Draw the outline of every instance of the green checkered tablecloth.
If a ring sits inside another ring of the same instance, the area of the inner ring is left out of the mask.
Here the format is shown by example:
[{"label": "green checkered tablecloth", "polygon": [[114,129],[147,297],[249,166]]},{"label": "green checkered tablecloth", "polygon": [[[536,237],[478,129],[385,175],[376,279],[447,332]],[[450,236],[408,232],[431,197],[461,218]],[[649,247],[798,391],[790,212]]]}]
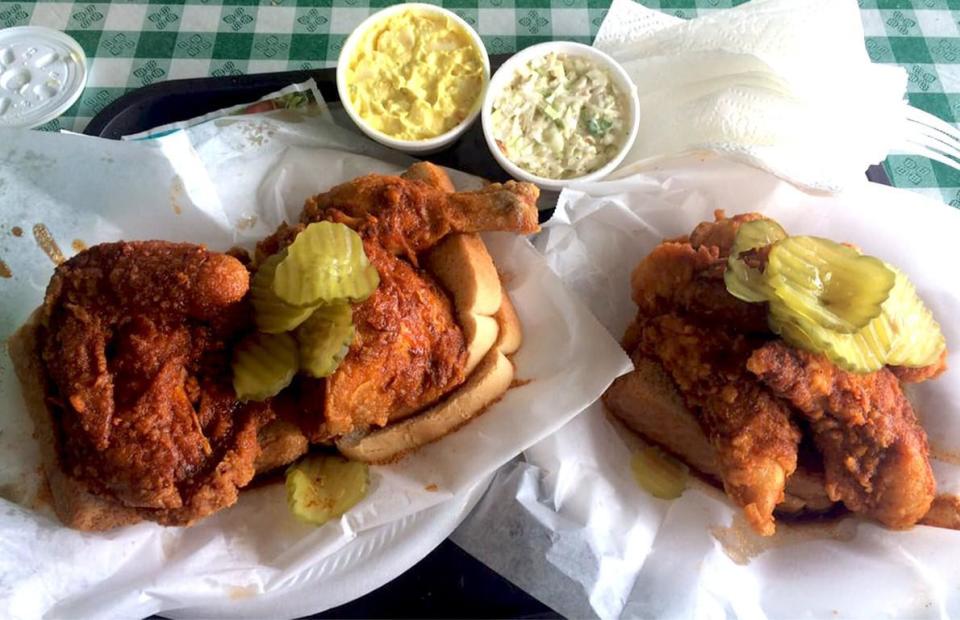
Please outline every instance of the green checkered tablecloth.
[{"label": "green checkered tablecloth", "polygon": [[[87,87],[77,104],[62,117],[43,127],[49,130],[64,128],[80,131],[96,113],[125,92],[162,80],[327,67],[334,65],[347,34],[374,9],[395,3],[391,0],[193,0],[168,1],[66,2],[4,0],[0,2],[0,28],[32,24],[64,30],[80,42],[90,59],[91,71]],[[900,64],[909,72],[909,102],[954,124],[960,117],[960,0],[859,0],[868,53],[875,62]],[[562,39],[591,42],[604,16],[610,0],[443,0],[440,4],[455,11],[478,30],[491,54],[511,52],[541,41]],[[885,164],[893,184],[929,193],[960,208],[960,173],[918,156],[891,156]],[[687,18],[739,4],[746,0],[642,0],[642,4]]]}]

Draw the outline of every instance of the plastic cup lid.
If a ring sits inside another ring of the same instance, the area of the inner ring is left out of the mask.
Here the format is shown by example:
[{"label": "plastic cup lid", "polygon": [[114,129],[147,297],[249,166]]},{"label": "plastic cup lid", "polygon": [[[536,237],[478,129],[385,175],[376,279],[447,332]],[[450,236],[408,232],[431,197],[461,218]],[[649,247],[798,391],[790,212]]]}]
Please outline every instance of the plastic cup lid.
[{"label": "plastic cup lid", "polygon": [[36,127],[63,114],[80,96],[87,78],[86,59],[84,51],[74,39],[61,32],[43,27],[28,26],[0,29],[0,127]]}]

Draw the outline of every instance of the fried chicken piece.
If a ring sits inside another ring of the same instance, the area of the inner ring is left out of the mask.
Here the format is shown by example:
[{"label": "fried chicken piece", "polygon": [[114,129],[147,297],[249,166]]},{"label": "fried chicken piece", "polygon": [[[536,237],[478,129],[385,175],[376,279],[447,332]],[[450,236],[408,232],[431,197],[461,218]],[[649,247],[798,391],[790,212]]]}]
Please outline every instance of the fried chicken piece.
[{"label": "fried chicken piece", "polygon": [[344,223],[361,234],[367,255],[380,274],[380,285],[371,297],[354,308],[355,341],[337,371],[326,380],[299,379],[293,388],[301,412],[287,418],[297,424],[312,442],[324,441],[336,436],[381,426],[409,415],[433,403],[463,382],[467,353],[463,331],[456,321],[449,297],[429,274],[417,268],[417,256],[451,233],[502,230],[526,234],[538,231],[536,203],[539,191],[531,184],[510,182],[474,192],[455,193],[448,175],[440,168],[426,162],[415,164],[400,176],[368,175],[337,186],[327,192],[307,200],[299,225],[284,225],[257,246],[259,260],[286,248],[309,223],[326,220]]},{"label": "fried chicken piece", "polygon": [[451,179],[443,169],[429,162],[417,162],[409,167],[405,172],[400,175],[402,179],[421,181],[434,188],[446,193],[454,193],[456,190]]},{"label": "fried chicken piece", "polygon": [[372,296],[354,309],[355,339],[348,354],[337,370],[327,381],[325,406],[327,431],[333,435],[380,426],[407,416],[437,400],[444,394],[463,382],[467,353],[464,336],[455,319],[451,301],[431,276],[379,247],[377,243],[367,240],[364,248],[380,275],[380,285]]},{"label": "fried chicken piece", "polygon": [[145,518],[168,524],[187,524],[235,502],[238,490],[252,478],[258,449],[257,430],[270,413],[265,405],[242,405],[235,400],[229,372],[229,346],[236,335],[247,327],[249,312],[242,301],[248,289],[248,272],[238,260],[192,245],[153,241],[105,244],[88,249],[58,267],[48,287],[43,308],[45,325],[40,332],[40,353],[50,389],[50,405],[57,419],[59,459],[64,473],[84,483],[94,492],[137,510]]},{"label": "fried chicken piece", "polygon": [[718,327],[699,327],[676,315],[662,315],[646,321],[634,328],[639,334],[639,351],[659,361],[674,381],[687,407],[697,415],[703,431],[716,450],[720,473],[727,494],[742,507],[751,526],[761,535],[772,535],[775,529],[773,511],[783,500],[786,481],[796,469],[801,433],[791,420],[789,408],[776,398],[745,370],[743,365],[757,343],[741,335],[732,335]]},{"label": "fried chicken piece", "polygon": [[796,349],[778,341],[765,345],[751,355],[746,367],[778,395],[787,399],[810,420],[816,443],[824,457],[828,495],[836,501],[841,500],[852,511],[867,514],[891,528],[906,528],[915,524],[929,509],[935,493],[935,483],[928,457],[927,438],[894,373],[885,368],[869,374],[853,374],[839,369],[824,356]]},{"label": "fried chicken piece", "polygon": [[494,184],[475,192],[448,193],[449,181],[441,170],[430,164],[417,164],[407,172],[407,177],[368,175],[337,186],[327,192],[308,199],[301,217],[302,224],[328,220],[345,223],[367,239],[374,239],[390,253],[404,256],[414,264],[418,253],[430,248],[448,234],[458,232],[507,231],[530,235],[539,230],[536,202],[540,192],[533,184],[510,181],[504,184]]},{"label": "fried chicken piece", "polygon": [[723,212],[717,212],[718,222],[700,224],[691,236],[661,243],[636,267],[631,276],[632,296],[641,314],[649,316],[678,311],[704,322],[714,323],[745,333],[768,333],[767,304],[748,304],[730,295],[723,280],[726,262],[737,229],[741,223],[759,218],[758,214],[746,214],[723,220]]}]

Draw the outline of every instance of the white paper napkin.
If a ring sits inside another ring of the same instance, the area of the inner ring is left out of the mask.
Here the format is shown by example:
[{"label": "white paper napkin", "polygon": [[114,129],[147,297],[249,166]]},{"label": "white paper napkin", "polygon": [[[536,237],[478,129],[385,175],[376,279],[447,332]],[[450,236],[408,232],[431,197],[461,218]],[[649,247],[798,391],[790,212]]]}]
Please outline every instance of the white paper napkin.
[{"label": "white paper napkin", "polygon": [[653,11],[629,0],[614,0],[593,44],[621,62],[639,89],[642,120],[636,143],[615,176],[622,177],[644,169],[656,161],[703,150],[722,153],[771,172],[804,187],[833,191],[860,180],[868,166],[882,161],[890,151],[903,145],[905,73],[902,68],[872,64],[865,50],[863,29],[856,0],[758,0],[686,21]]}]

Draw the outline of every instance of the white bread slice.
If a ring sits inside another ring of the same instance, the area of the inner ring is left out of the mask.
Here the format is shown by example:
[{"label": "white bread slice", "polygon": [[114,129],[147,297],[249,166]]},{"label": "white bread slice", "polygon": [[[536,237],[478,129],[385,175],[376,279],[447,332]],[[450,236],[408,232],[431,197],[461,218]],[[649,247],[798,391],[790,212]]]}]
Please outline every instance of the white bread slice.
[{"label": "white bread slice", "polygon": [[458,312],[467,312],[491,317],[500,309],[502,289],[498,273],[485,245],[478,234],[453,234],[447,236],[424,257],[422,265],[451,295]]},{"label": "white bread slice", "polygon": [[518,351],[522,344],[523,339],[521,323],[509,295],[504,290],[500,307],[495,315],[496,320],[500,327],[499,336],[495,346],[506,355],[510,355]]},{"label": "white bread slice", "polygon": [[496,349],[491,349],[474,371],[462,385],[439,404],[422,413],[370,433],[358,439],[342,438],[337,441],[337,447],[343,455],[351,459],[373,463],[385,463],[394,462],[414,449],[437,440],[463,426],[504,394],[513,380],[514,369],[512,364],[503,353]]},{"label": "white bread slice", "polygon": [[514,368],[507,356],[518,349],[522,341],[522,328],[509,297],[503,289],[493,261],[479,235],[457,234],[449,236],[427,255],[424,266],[451,295],[465,336],[468,350],[467,379],[440,403],[418,414],[361,436],[353,435],[341,438],[335,443],[342,454],[352,459],[374,463],[392,462],[418,447],[436,440],[464,425],[504,394],[513,381]]},{"label": "white bread slice", "polygon": [[89,492],[83,483],[67,476],[60,468],[56,448],[53,415],[46,402],[46,387],[37,342],[37,333],[41,318],[41,312],[38,308],[30,318],[8,341],[8,350],[20,382],[24,401],[34,425],[34,436],[40,446],[43,464],[43,473],[50,488],[53,508],[59,519],[67,526],[75,529],[89,531],[102,531],[139,522],[141,518],[134,510]]},{"label": "white bread slice", "polygon": [[469,376],[484,357],[491,349],[497,341],[500,331],[499,324],[495,316],[487,316],[461,311],[458,315],[458,321],[463,331],[468,353],[468,358],[464,368],[464,375]]},{"label": "white bread slice", "polygon": [[[718,483],[721,479],[715,451],[703,432],[697,419],[685,406],[672,380],[658,361],[638,355],[633,355],[635,370],[615,380],[601,398],[607,409],[630,429],[646,440],[658,445],[682,460],[699,473]],[[822,475],[811,471],[800,464],[787,482],[784,501],[776,507],[779,514],[809,514],[829,511],[835,505],[827,496]]]}]

